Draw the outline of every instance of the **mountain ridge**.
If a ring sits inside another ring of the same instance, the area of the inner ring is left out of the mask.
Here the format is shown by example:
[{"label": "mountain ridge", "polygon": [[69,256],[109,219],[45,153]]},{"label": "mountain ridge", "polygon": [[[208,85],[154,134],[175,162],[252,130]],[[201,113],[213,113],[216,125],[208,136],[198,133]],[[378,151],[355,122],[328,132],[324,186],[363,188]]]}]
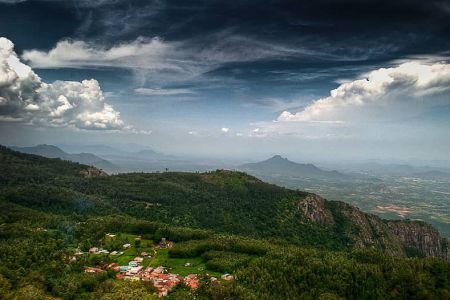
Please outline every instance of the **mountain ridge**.
[{"label": "mountain ridge", "polygon": [[[86,170],[90,167],[63,161],[57,161],[33,155],[23,154],[2,148],[0,152],[0,166],[9,174],[0,178],[4,200],[26,206],[31,205],[45,211],[51,209],[64,214],[70,213],[109,214],[120,212],[136,218],[154,220],[173,225],[215,230],[219,232],[262,238],[281,238],[296,245],[338,250],[373,247],[390,255],[399,256],[436,256],[449,259],[448,241],[440,236],[435,228],[423,222],[411,221],[390,221],[362,212],[357,208],[343,202],[326,200],[315,194],[291,190],[266,183],[246,173],[225,170],[203,173],[135,173],[107,176],[91,173],[95,176],[87,176]],[[16,192],[15,185],[21,193]]]},{"label": "mountain ridge", "polygon": [[58,147],[53,145],[43,144],[38,145],[29,147],[23,147],[11,146],[10,148],[13,150],[24,153],[38,155],[49,158],[57,158],[87,165],[91,165],[108,172],[115,172],[119,168],[109,161],[91,153],[68,153],[64,151]]},{"label": "mountain ridge", "polygon": [[329,171],[323,170],[319,168],[313,164],[309,163],[305,164],[297,163],[290,160],[279,155],[275,155],[270,158],[263,161],[258,162],[254,163],[249,163],[238,166],[238,169],[241,170],[246,171],[252,174],[264,175],[269,174],[275,174],[295,176],[309,177],[320,178],[334,178],[332,179],[346,178],[348,175],[343,174],[335,170]]}]

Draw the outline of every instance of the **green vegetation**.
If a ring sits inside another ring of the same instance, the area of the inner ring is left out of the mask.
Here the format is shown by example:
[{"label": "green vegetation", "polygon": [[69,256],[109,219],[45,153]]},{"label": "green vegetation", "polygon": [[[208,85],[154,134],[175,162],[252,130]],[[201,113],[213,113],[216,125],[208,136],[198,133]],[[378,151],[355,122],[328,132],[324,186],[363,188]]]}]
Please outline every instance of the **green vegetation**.
[{"label": "green vegetation", "polygon": [[[209,229],[218,232],[250,236],[255,238],[280,239],[299,245],[339,250],[348,249],[351,244],[340,232],[311,223],[304,222],[303,216],[297,209],[293,209],[308,193],[290,190],[265,183],[244,173],[225,171],[219,171],[199,174],[191,173],[138,173],[101,177],[87,177],[81,165],[32,155],[22,154],[3,148],[0,154],[0,166],[7,170],[8,176],[0,174],[0,190],[4,200],[38,210],[67,215],[98,215],[124,214],[140,219],[153,220],[176,226],[187,226],[193,228]],[[43,166],[44,172],[40,173],[39,169],[47,159],[50,166]],[[50,172],[54,166],[54,175]]]},{"label": "green vegetation", "polygon": [[[0,152],[0,167],[7,172],[0,173],[0,299],[44,299],[49,296],[64,299],[156,299],[153,286],[142,282],[128,282],[117,280],[113,271],[85,275],[82,267],[117,261],[123,265],[144,250],[153,256],[144,260],[144,265],[168,267],[171,272],[186,275],[190,273],[206,274],[217,277],[225,273],[232,273],[236,279],[228,282],[211,283],[208,277],[199,276],[202,283],[196,291],[180,285],[169,294],[168,299],[275,299],[450,299],[450,262],[436,258],[404,258],[387,256],[376,249],[353,249],[344,234],[355,230],[345,217],[336,218],[337,225],[330,229],[307,221],[299,211],[292,210],[292,206],[308,194],[265,184],[247,174],[221,171],[204,174],[167,173],[161,174],[134,174],[106,177],[86,177],[86,166],[30,155],[21,154],[2,148]],[[83,251],[100,246],[105,249],[125,251],[121,256],[101,255],[81,255],[73,259],[77,248]],[[163,237],[175,243],[172,249],[158,249],[155,257],[153,250],[154,244]],[[133,246],[126,250],[120,249],[126,241]],[[113,233],[117,236],[112,239],[105,238],[106,233]],[[137,235],[141,236],[140,242],[134,242]],[[407,249],[416,256],[414,249]]]},{"label": "green vegetation", "polygon": [[[178,275],[186,276],[190,274],[208,274],[211,276],[220,276],[221,274],[217,272],[211,271],[214,269],[206,267],[205,261],[200,257],[182,258],[178,258],[170,256],[168,249],[162,249],[158,250],[157,254],[150,262],[150,266],[156,267],[159,266],[167,266],[170,273],[180,274]],[[191,266],[185,266],[188,262]]]}]

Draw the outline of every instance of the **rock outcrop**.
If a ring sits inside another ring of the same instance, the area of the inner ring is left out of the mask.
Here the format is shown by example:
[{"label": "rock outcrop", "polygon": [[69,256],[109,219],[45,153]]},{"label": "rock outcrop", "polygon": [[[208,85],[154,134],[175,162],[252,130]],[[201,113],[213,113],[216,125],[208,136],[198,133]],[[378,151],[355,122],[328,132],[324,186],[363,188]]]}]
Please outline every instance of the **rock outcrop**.
[{"label": "rock outcrop", "polygon": [[331,227],[340,234],[344,234],[353,242],[353,246],[357,248],[373,247],[393,256],[407,256],[411,254],[435,257],[450,258],[448,241],[440,236],[438,231],[432,226],[426,223],[418,221],[404,221],[384,220],[374,215],[363,212],[357,208],[346,203],[334,201],[328,201],[314,194],[310,194],[304,199],[298,203],[298,207],[308,221]]},{"label": "rock outcrop", "polygon": [[308,219],[314,222],[318,223],[322,225],[333,225],[334,223],[333,215],[331,213],[325,206],[325,202],[326,200],[319,196],[314,194],[309,194],[304,200],[299,203],[299,208]]},{"label": "rock outcrop", "polygon": [[387,226],[389,229],[405,247],[419,250],[422,253],[427,256],[450,258],[448,256],[447,241],[440,236],[438,231],[432,225],[419,221],[387,221]]},{"label": "rock outcrop", "polygon": [[90,167],[82,171],[82,174],[86,177],[99,177],[108,176],[108,174],[107,173],[103,171],[93,167]]}]

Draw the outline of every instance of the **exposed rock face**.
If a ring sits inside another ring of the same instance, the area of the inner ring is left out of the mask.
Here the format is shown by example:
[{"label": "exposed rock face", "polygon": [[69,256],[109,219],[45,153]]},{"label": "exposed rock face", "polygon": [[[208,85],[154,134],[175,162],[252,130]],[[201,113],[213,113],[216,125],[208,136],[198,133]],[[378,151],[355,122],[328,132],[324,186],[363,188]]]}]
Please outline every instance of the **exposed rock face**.
[{"label": "exposed rock face", "polygon": [[425,256],[440,257],[450,259],[450,253],[448,245],[448,241],[442,238],[437,230],[432,226],[423,222],[415,221],[390,221],[384,220],[374,215],[365,213],[353,206],[342,202],[328,201],[316,195],[311,194],[298,203],[298,207],[308,220],[323,225],[334,227],[337,233],[347,235],[353,242],[354,247],[360,248],[367,247],[373,247],[381,250],[390,255],[399,256],[405,256],[410,249]]},{"label": "exposed rock face", "polygon": [[388,221],[387,226],[391,232],[395,235],[404,246],[417,249],[427,256],[442,257],[448,258],[448,255],[446,247],[446,241],[441,238],[437,230],[430,225],[423,222],[413,221]]},{"label": "exposed rock face", "polygon": [[97,177],[108,176],[108,174],[107,173],[103,171],[93,167],[90,167],[85,170],[82,171],[82,174],[86,177]]},{"label": "exposed rock face", "polygon": [[355,225],[355,231],[347,233],[354,242],[354,246],[359,248],[368,247],[374,247],[382,250],[389,255],[400,256],[405,256],[404,250],[402,245],[391,233],[381,219],[374,215],[364,213],[355,207],[344,203],[339,203],[340,213],[350,222]]},{"label": "exposed rock face", "polygon": [[314,222],[318,223],[322,225],[330,225],[334,224],[333,216],[330,211],[326,209],[325,204],[326,200],[315,194],[312,194],[307,196],[304,200],[299,203],[299,208],[308,219]]}]

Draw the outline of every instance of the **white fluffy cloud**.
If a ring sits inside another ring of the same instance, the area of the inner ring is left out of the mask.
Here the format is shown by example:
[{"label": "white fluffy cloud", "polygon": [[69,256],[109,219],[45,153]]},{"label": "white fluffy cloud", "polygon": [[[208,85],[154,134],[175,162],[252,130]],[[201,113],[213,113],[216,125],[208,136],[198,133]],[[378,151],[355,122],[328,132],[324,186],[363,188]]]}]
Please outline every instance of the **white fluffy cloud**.
[{"label": "white fluffy cloud", "polygon": [[446,62],[440,62],[428,60],[411,60],[389,68],[381,68],[365,74],[362,79],[345,82],[330,92],[330,96],[313,101],[302,110],[298,112],[283,111],[274,121],[253,123],[254,130],[249,135],[253,137],[274,137],[291,136],[309,140],[338,140],[372,137],[376,139],[392,137],[397,133],[396,128],[401,128],[404,137],[406,129],[413,133],[414,127],[408,127],[411,119],[419,120],[420,116],[441,107],[450,107],[450,65]]},{"label": "white fluffy cloud", "polygon": [[223,127],[222,129],[221,127],[221,132],[226,133],[228,133],[230,129],[225,127]]},{"label": "white fluffy cloud", "polygon": [[285,111],[276,119],[282,122],[291,121],[328,123],[332,124],[350,121],[384,120],[405,118],[418,115],[428,108],[441,105],[450,104],[450,64],[441,62],[430,63],[415,61],[410,61],[391,68],[382,68],[366,74],[365,78],[345,83],[330,92],[330,96],[314,101],[303,110],[296,113]]},{"label": "white fluffy cloud", "polygon": [[65,127],[69,126],[81,129],[102,130],[117,130],[127,128],[120,117],[120,113],[114,110],[112,106],[106,103],[101,89],[98,82],[93,79],[80,82],[68,81],[57,81],[51,84],[44,83],[30,67],[21,62],[15,52],[13,43],[5,38],[0,38],[0,121],[18,121],[43,126]]},{"label": "white fluffy cloud", "polygon": [[58,42],[54,48],[47,52],[45,51],[34,50],[24,51],[22,58],[30,62],[33,67],[44,68],[75,67],[98,66],[108,66],[134,68],[146,68],[159,70],[166,69],[177,69],[174,64],[163,63],[163,58],[173,52],[173,46],[157,38],[148,40],[140,39],[127,44],[122,44],[109,48],[104,48],[91,45],[83,41],[78,41],[66,40]]}]

